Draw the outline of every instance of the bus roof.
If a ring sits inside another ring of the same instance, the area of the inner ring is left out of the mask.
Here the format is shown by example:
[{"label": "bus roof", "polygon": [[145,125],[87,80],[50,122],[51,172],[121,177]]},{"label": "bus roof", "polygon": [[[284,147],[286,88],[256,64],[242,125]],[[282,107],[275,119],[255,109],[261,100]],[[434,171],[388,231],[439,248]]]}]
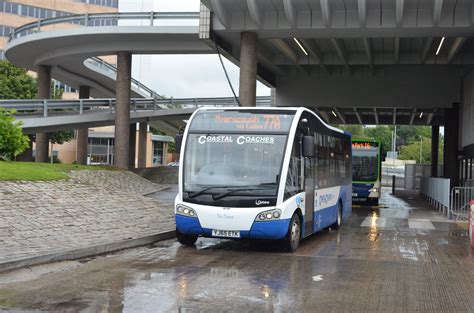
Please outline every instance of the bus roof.
[{"label": "bus roof", "polygon": [[319,115],[305,107],[202,107],[195,111],[207,111],[218,110],[231,111],[235,110],[240,111],[248,110],[253,111],[292,111],[295,113],[301,113],[304,111],[311,113],[317,117],[323,125],[332,130],[346,135],[351,136],[351,134],[340,129],[332,126],[326,123]]}]

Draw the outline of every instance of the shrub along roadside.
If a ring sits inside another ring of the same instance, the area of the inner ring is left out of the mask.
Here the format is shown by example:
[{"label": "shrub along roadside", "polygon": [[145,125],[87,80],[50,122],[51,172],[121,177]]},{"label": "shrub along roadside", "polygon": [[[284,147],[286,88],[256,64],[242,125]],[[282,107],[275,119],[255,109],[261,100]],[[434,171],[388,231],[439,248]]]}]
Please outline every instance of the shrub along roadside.
[{"label": "shrub along roadside", "polygon": [[4,157],[8,159],[13,160],[16,156],[24,151],[28,146],[29,142],[29,138],[22,133],[21,123],[17,121],[13,115],[15,112],[10,110],[6,110],[0,107],[0,157]]}]

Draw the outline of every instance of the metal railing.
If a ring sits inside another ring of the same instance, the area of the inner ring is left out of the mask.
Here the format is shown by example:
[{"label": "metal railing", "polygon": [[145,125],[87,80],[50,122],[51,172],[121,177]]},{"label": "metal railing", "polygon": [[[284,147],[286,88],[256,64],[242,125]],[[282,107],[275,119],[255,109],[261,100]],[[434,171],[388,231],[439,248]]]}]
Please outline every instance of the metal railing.
[{"label": "metal railing", "polygon": [[449,215],[450,207],[450,179],[443,178],[427,177],[422,177],[420,180],[420,193],[424,198],[428,200],[431,205],[436,208],[440,212],[444,214]]},{"label": "metal railing", "polygon": [[[113,65],[98,57],[93,57],[84,61],[84,65],[89,68],[95,67],[103,70],[104,69],[108,71],[112,72],[112,75],[108,75],[115,79],[117,74],[117,67]],[[141,82],[132,77],[131,82],[132,87],[140,91],[144,92],[147,97],[164,99],[163,97],[147,86]]]},{"label": "metal railing", "polygon": [[[7,109],[12,109],[16,111],[16,117],[26,116],[31,117],[47,117],[53,115],[68,114],[81,114],[102,111],[107,111],[114,112],[116,103],[116,99],[89,99],[67,100],[34,100],[0,100],[0,107]],[[238,104],[234,97],[218,97],[214,98],[183,98],[177,99],[171,98],[167,99],[149,98],[141,98],[131,99],[130,107],[132,111],[153,111],[161,109],[184,109],[204,107],[220,107],[237,106]],[[257,106],[270,106],[271,102],[271,97],[257,97]]]},{"label": "metal railing", "polygon": [[8,40],[10,42],[15,39],[23,36],[42,31],[42,28],[46,26],[64,23],[70,23],[88,27],[95,27],[94,21],[106,21],[103,26],[117,26],[119,20],[148,20],[150,26],[154,26],[155,20],[199,20],[199,12],[152,12],[133,12],[111,13],[98,13],[76,14],[53,18],[41,19],[35,22],[29,23],[14,29],[11,33]]},{"label": "metal railing", "polygon": [[451,191],[451,203],[450,208],[448,214],[448,218],[459,220],[468,220],[470,215],[470,203],[474,198],[474,187],[454,187]]}]

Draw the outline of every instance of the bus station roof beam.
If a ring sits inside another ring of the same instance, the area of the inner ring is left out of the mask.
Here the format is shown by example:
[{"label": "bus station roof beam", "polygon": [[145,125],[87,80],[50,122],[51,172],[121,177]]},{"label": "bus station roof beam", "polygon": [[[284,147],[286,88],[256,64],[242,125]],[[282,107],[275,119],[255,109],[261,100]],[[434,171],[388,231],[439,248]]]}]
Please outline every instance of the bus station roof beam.
[{"label": "bus station roof beam", "polygon": [[293,1],[294,0],[283,0],[284,11],[287,19],[292,28],[295,28],[297,23],[296,18],[297,15]]},{"label": "bus station roof beam", "polygon": [[359,124],[363,125],[363,123],[360,115],[357,109],[358,108],[353,108],[354,111],[356,116],[359,123]]},{"label": "bus station roof beam", "polygon": [[333,45],[337,53],[342,60],[346,69],[349,71],[350,71],[350,66],[349,68],[347,54],[345,50],[342,45],[342,44],[339,40],[335,38],[331,38],[331,42]]},{"label": "bus station roof beam", "polygon": [[376,125],[380,124],[379,123],[379,118],[378,113],[376,108],[375,107],[373,108],[375,121]]},{"label": "bus station roof beam", "polygon": [[340,113],[336,107],[334,107],[333,110],[339,118],[343,124],[346,124],[346,120],[344,116]]},{"label": "bus station roof beam", "polygon": [[230,28],[231,16],[230,12],[226,9],[222,1],[220,0],[210,0],[211,2],[212,7],[217,18],[225,28]]},{"label": "bus station roof beam", "polygon": [[417,110],[416,107],[413,111],[413,113],[411,115],[410,121],[410,125],[413,125]]},{"label": "bus station roof beam", "polygon": [[463,46],[466,40],[466,38],[464,37],[457,37],[454,41],[448,53],[447,62],[448,64],[451,63]]},{"label": "bus station roof beam", "polygon": [[317,47],[315,42],[312,40],[304,39],[300,38],[302,39],[298,39],[301,43],[306,49],[309,54],[319,63],[320,67],[324,69],[326,71],[328,71],[326,66],[323,63],[323,56]]}]

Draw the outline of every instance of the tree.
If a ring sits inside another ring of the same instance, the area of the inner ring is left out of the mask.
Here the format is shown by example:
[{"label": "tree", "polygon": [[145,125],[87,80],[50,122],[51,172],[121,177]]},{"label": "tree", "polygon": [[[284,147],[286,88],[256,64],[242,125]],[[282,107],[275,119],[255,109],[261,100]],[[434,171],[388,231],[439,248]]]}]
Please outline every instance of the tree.
[{"label": "tree", "polygon": [[37,83],[35,79],[29,75],[26,70],[15,66],[7,61],[0,61],[0,99],[31,99],[35,97],[37,89]]},{"label": "tree", "polygon": [[375,139],[381,143],[381,147],[382,153],[384,156],[386,152],[391,150],[392,140],[392,134],[393,128],[388,126],[383,126],[379,125],[375,127],[370,127],[366,129],[366,137]]},{"label": "tree", "polygon": [[336,125],[336,127],[347,131],[351,133],[354,138],[364,138],[365,136],[365,126],[361,125]]},{"label": "tree", "polygon": [[[406,160],[415,160],[418,164],[426,164],[431,163],[431,139],[427,138],[423,138],[423,140],[419,139],[419,140],[407,145],[402,146],[400,150],[399,159]],[[443,157],[443,153],[442,140],[440,140],[438,155],[438,164],[442,164]],[[420,162],[420,147],[421,149],[421,163]]]},{"label": "tree", "polygon": [[17,122],[13,114],[16,112],[0,108],[0,155],[12,160],[19,154],[21,153],[28,147],[29,139],[27,136],[22,133],[21,123]]}]

